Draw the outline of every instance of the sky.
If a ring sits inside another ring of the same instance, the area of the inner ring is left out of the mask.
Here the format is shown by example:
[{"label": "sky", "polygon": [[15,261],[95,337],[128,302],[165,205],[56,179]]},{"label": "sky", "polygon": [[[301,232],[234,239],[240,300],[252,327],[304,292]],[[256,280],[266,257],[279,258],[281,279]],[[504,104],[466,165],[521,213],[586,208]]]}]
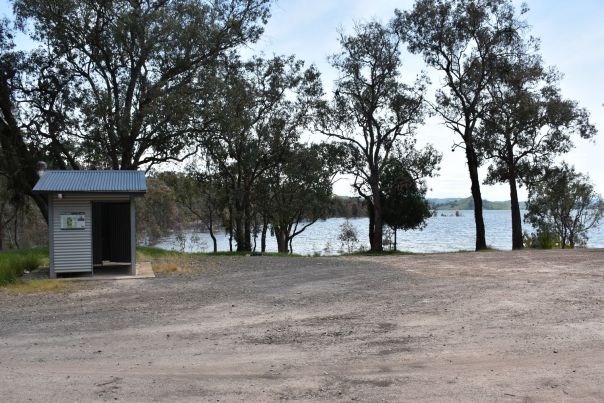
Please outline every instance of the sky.
[{"label": "sky", "polygon": [[[531,28],[531,34],[541,39],[541,51],[546,65],[555,66],[564,76],[560,85],[564,97],[576,100],[591,113],[591,120],[599,132],[594,141],[575,140],[576,148],[563,157],[580,171],[588,174],[600,195],[604,193],[604,0],[526,0],[529,10],[526,18]],[[272,9],[272,16],[265,28],[265,33],[259,42],[250,47],[246,52],[261,52],[268,56],[275,54],[292,54],[310,64],[315,64],[321,72],[326,93],[330,93],[337,74],[327,62],[327,56],[339,52],[338,31],[350,33],[354,22],[364,22],[374,19],[385,23],[393,17],[395,7],[404,10],[412,8],[413,0],[277,0]],[[439,176],[428,180],[429,190],[428,197],[466,197],[470,195],[470,182],[463,150],[452,151],[452,145],[459,139],[444,126],[438,118],[434,117],[427,120],[417,133],[418,144],[433,144],[443,155]],[[423,70],[427,72],[434,85],[440,84],[441,76],[424,65],[420,57],[403,53],[402,79],[410,82]],[[483,198],[490,200],[509,200],[509,188],[504,184],[492,186],[482,185]],[[353,195],[349,179],[342,178],[334,185],[334,193],[342,195]],[[0,0],[0,15],[11,16],[10,7],[7,0]],[[32,43],[22,36],[17,38],[17,44],[26,47]],[[520,199],[526,199],[526,192],[521,188]],[[314,141],[321,141],[319,135],[310,135]],[[481,179],[485,177],[486,169],[481,168]]]}]

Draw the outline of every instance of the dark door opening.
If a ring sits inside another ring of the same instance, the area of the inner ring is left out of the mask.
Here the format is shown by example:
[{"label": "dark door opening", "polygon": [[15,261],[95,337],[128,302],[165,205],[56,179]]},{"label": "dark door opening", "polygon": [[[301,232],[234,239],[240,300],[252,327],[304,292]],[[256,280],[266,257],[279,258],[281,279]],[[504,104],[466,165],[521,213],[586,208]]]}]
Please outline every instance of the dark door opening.
[{"label": "dark door opening", "polygon": [[93,249],[93,265],[99,265],[117,263],[131,263],[130,213],[130,202],[92,202],[92,227]]}]

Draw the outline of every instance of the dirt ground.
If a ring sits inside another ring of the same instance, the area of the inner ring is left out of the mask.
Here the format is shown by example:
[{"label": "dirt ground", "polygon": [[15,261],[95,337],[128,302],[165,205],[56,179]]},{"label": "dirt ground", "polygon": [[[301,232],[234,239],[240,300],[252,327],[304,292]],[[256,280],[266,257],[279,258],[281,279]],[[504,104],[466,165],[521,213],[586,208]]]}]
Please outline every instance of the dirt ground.
[{"label": "dirt ground", "polygon": [[79,282],[58,294],[16,295],[0,290],[0,401],[26,401],[272,401],[276,400],[329,401],[604,401],[604,250],[576,250],[568,251],[541,251],[462,253],[401,256],[320,258],[238,257],[200,257],[188,273],[159,274],[155,279],[89,282]]}]

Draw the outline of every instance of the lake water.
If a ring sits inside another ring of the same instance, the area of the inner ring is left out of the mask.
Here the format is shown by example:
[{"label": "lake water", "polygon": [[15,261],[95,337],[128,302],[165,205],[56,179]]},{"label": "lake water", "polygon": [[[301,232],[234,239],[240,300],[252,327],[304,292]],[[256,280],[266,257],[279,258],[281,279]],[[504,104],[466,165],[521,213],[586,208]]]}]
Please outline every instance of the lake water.
[{"label": "lake water", "polygon": [[[438,215],[428,219],[427,226],[422,230],[398,231],[397,236],[398,250],[422,253],[473,250],[475,245],[475,231],[473,211],[469,210],[460,211],[460,216],[455,216],[455,211],[438,211]],[[343,248],[338,240],[340,226],[347,220],[343,218],[332,218],[317,222],[293,239],[294,254],[311,255],[316,253],[327,254],[339,254]],[[493,248],[505,250],[511,249],[511,222],[510,211],[486,210],[484,214],[487,244]],[[212,251],[212,241],[208,233],[186,232],[185,237],[184,250],[188,252]],[[368,218],[358,218],[348,220],[357,229],[359,242],[358,247],[369,248],[368,235]],[[604,224],[592,230],[589,235],[588,247],[604,247]],[[173,235],[160,241],[156,246],[171,250],[183,250],[183,242],[178,242]],[[229,251],[228,236],[221,232],[217,234],[219,251]],[[274,237],[267,237],[267,252],[277,252],[277,245]],[[260,250],[260,238],[257,238],[257,250]],[[528,225],[524,224],[523,230],[531,230]]]}]

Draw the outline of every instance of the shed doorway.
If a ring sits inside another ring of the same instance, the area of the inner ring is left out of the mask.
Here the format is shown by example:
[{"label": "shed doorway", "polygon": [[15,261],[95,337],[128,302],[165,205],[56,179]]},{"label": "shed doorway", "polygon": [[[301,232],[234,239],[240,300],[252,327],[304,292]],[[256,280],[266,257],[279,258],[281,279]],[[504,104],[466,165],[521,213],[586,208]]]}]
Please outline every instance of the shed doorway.
[{"label": "shed doorway", "polygon": [[123,269],[130,270],[132,259],[131,253],[130,208],[130,202],[92,202],[92,234],[93,266],[95,271],[102,268],[104,272],[108,270],[113,271]]}]

